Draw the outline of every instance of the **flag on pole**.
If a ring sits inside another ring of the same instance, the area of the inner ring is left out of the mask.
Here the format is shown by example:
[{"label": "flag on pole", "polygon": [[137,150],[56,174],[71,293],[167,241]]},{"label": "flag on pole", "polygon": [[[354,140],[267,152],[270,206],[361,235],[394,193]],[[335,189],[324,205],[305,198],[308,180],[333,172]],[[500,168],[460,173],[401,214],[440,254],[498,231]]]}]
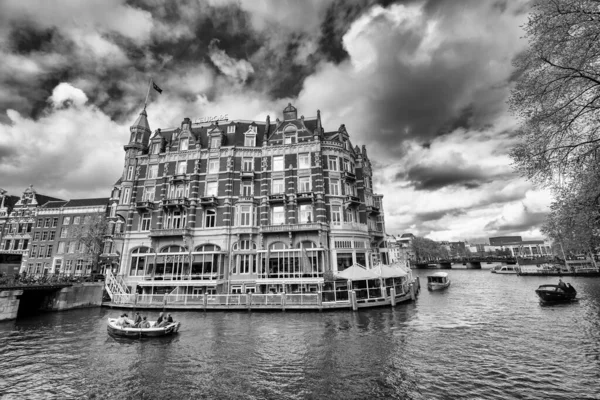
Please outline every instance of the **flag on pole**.
[{"label": "flag on pole", "polygon": [[152,81],[152,85],[153,89],[157,91],[160,95],[162,93],[162,89]]}]

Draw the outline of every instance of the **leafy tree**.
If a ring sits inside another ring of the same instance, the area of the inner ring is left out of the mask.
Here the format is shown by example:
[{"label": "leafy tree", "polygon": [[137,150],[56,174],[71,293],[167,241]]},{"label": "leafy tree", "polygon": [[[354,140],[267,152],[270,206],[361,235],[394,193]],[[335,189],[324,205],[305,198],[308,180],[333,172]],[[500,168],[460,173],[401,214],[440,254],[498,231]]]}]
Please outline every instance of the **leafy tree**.
[{"label": "leafy tree", "polygon": [[99,259],[103,251],[105,236],[107,234],[109,227],[108,221],[105,215],[91,216],[90,221],[80,225],[72,225],[70,232],[70,236],[80,244],[84,244],[85,248],[83,253],[80,254],[92,262],[92,272],[95,273],[98,271]]},{"label": "leafy tree", "polygon": [[430,239],[425,238],[421,237],[414,237],[412,241],[413,250],[415,254],[416,260],[421,262],[428,261],[434,261],[440,259],[445,259],[450,258],[447,249],[446,249],[438,243]]},{"label": "leafy tree", "polygon": [[524,27],[529,43],[529,49],[515,60],[517,80],[510,99],[511,110],[523,121],[518,133],[521,142],[512,150],[512,156],[518,171],[529,178],[536,178],[538,183],[551,184],[562,184],[566,181],[576,180],[580,171],[599,162],[598,148],[600,144],[600,34],[600,0],[538,0],[533,6],[528,22]]}]

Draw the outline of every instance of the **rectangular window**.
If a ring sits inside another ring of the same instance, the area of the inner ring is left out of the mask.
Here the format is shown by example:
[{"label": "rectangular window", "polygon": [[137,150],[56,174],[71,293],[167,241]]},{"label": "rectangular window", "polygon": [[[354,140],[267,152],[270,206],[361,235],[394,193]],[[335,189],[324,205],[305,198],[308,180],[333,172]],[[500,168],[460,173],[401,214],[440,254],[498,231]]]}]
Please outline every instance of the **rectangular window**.
[{"label": "rectangular window", "polygon": [[75,225],[79,225],[81,220],[80,216],[75,216],[73,220],[73,224]]},{"label": "rectangular window", "polygon": [[37,222],[36,228],[37,226],[37,228],[41,228],[43,225],[43,219],[38,219]]},{"label": "rectangular window", "polygon": [[177,174],[185,174],[187,169],[187,162],[185,161],[180,161],[177,165]]},{"label": "rectangular window", "polygon": [[334,156],[330,156],[329,159],[329,170],[334,171],[338,171],[338,158]]},{"label": "rectangular window", "polygon": [[134,166],[128,166],[127,173],[126,181],[127,180],[131,180],[133,179],[134,171]]},{"label": "rectangular window", "polygon": [[211,139],[211,146],[210,144],[211,149],[214,149],[219,148],[220,144],[220,138],[216,137]]},{"label": "rectangular window", "polygon": [[51,220],[50,218],[46,218],[44,223],[44,227],[47,228],[49,228],[51,224]]},{"label": "rectangular window", "polygon": [[298,191],[301,192],[310,192],[311,190],[311,184],[310,177],[300,177],[298,181]]},{"label": "rectangular window", "polygon": [[152,143],[152,148],[151,153],[154,154],[158,154],[160,153],[160,149],[161,147],[160,143],[154,143],[153,145]]},{"label": "rectangular window", "polygon": [[43,233],[42,231],[42,239],[40,240],[44,241],[48,240],[48,231],[44,231]]},{"label": "rectangular window", "polygon": [[52,222],[52,226],[53,228],[57,227],[58,223],[58,217],[54,217],[56,218],[53,218]]},{"label": "rectangular window", "polygon": [[54,272],[58,273],[61,272],[62,272],[62,259],[56,259],[55,262],[54,268]]},{"label": "rectangular window", "polygon": [[68,253],[75,253],[76,246],[76,242],[69,242],[68,251]]},{"label": "rectangular window", "polygon": [[254,168],[253,167],[253,158],[247,157],[245,158],[243,158],[243,171],[248,172],[252,172]]},{"label": "rectangular window", "polygon": [[151,187],[149,186],[144,188],[143,201],[154,201],[155,193],[155,187],[153,186]]},{"label": "rectangular window", "polygon": [[179,150],[182,151],[188,150],[189,144],[189,140],[188,138],[184,138],[180,140],[180,143]]},{"label": "rectangular window", "polygon": [[46,248],[45,246],[41,246],[39,247],[39,251],[38,255],[40,259],[41,258],[45,256],[46,252]]},{"label": "rectangular window", "polygon": [[227,127],[227,132],[228,134],[233,133],[235,133],[235,125],[232,124]]},{"label": "rectangular window", "polygon": [[352,210],[350,209],[346,209],[346,222],[351,223],[355,222],[354,221],[354,214]]},{"label": "rectangular window", "polygon": [[247,147],[255,147],[256,145],[256,136],[254,135],[246,135],[245,137],[244,146]]},{"label": "rectangular window", "polygon": [[85,243],[81,242],[80,242],[78,246],[78,252],[81,253],[86,253],[86,247]]},{"label": "rectangular window", "polygon": [[216,212],[215,210],[209,209],[210,210],[206,210],[205,217],[205,227],[209,228],[211,227],[215,227],[216,223]]},{"label": "rectangular window", "polygon": [[28,239],[24,239],[23,242],[22,249],[25,250],[28,248],[29,241]]},{"label": "rectangular window", "polygon": [[57,252],[57,254],[63,254],[65,251],[65,242],[59,242]]},{"label": "rectangular window", "polygon": [[304,224],[313,222],[313,216],[312,205],[301,205],[300,208],[300,223],[304,223]]},{"label": "rectangular window", "polygon": [[83,259],[78,259],[76,262],[76,272],[77,272],[81,273],[83,269],[84,261]]},{"label": "rectangular window", "polygon": [[284,193],[284,179],[273,179],[272,182],[272,194],[277,194]]},{"label": "rectangular window", "polygon": [[243,182],[242,187],[242,195],[246,197],[252,196],[252,182]]},{"label": "rectangular window", "polygon": [[251,206],[241,206],[240,209],[240,226],[250,226],[251,224]]},{"label": "rectangular window", "polygon": [[62,227],[60,233],[60,238],[67,238],[68,232],[68,228]]},{"label": "rectangular window", "polygon": [[277,225],[284,224],[285,222],[285,214],[284,207],[282,206],[276,206],[272,208],[272,223],[273,225]]},{"label": "rectangular window", "polygon": [[216,181],[212,181],[214,182],[208,182],[206,186],[206,196],[217,196],[218,186],[218,182]]},{"label": "rectangular window", "polygon": [[53,247],[53,245],[48,245],[46,252],[46,258],[48,258],[52,257]]},{"label": "rectangular window", "polygon": [[38,231],[34,233],[34,241],[39,241],[40,239],[40,232]]},{"label": "rectangular window", "polygon": [[123,189],[122,204],[129,204],[130,200],[130,196],[131,188],[127,187]]},{"label": "rectangular window", "polygon": [[64,271],[65,273],[69,273],[71,272],[72,264],[72,260],[65,260],[65,264]]},{"label": "rectangular window", "polygon": [[310,154],[308,153],[302,153],[304,154],[299,154],[298,159],[298,167],[299,169],[303,169],[310,168]]},{"label": "rectangular window", "polygon": [[143,231],[150,231],[151,217],[149,213],[145,213],[141,215],[140,230]]},{"label": "rectangular window", "polygon": [[340,194],[339,185],[339,180],[337,179],[330,179],[330,194],[333,195],[338,195]]},{"label": "rectangular window", "polygon": [[152,179],[157,178],[158,174],[158,165],[150,165],[148,169],[148,174],[147,178],[149,179]]},{"label": "rectangular window", "polygon": [[49,239],[47,239],[51,241],[54,240],[56,235],[56,231],[50,231],[49,234]]},{"label": "rectangular window", "polygon": [[272,171],[283,171],[284,169],[284,157],[282,156],[273,156],[272,161],[273,165],[272,166]]},{"label": "rectangular window", "polygon": [[[36,258],[37,257],[38,247],[37,245],[32,245],[31,253],[31,257],[34,258]],[[8,247],[5,247],[5,250],[8,250]]]},{"label": "rectangular window", "polygon": [[208,173],[218,173],[219,171],[219,159],[210,159],[208,165]]},{"label": "rectangular window", "polygon": [[341,206],[331,206],[331,220],[333,225],[340,225],[341,223]]}]

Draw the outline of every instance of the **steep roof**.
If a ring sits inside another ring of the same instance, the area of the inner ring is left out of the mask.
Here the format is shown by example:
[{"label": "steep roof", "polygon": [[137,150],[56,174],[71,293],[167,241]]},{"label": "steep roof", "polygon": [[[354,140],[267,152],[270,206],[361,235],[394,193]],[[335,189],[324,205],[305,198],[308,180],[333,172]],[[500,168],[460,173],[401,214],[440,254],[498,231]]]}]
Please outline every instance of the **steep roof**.
[{"label": "steep roof", "polygon": [[49,196],[39,194],[35,193],[35,197],[39,207],[45,204],[50,201],[64,201],[64,200],[57,198]]},{"label": "steep roof", "polygon": [[67,202],[64,206],[65,208],[71,207],[75,207],[98,206],[104,206],[108,205],[109,198],[85,198],[83,199],[73,199]]},{"label": "steep roof", "polygon": [[68,202],[66,201],[62,201],[62,200],[60,201],[50,201],[44,204],[41,208],[59,208],[63,206]]}]

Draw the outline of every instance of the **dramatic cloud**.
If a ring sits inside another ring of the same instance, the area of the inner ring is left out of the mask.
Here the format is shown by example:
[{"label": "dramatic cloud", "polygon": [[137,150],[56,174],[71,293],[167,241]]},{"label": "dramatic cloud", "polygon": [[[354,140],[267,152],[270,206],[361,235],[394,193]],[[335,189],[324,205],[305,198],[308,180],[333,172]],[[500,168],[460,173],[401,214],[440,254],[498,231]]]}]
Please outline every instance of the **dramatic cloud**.
[{"label": "dramatic cloud", "polygon": [[539,224],[547,209],[550,197],[513,173],[508,153],[514,141],[515,120],[507,114],[506,100],[515,75],[510,61],[526,46],[520,26],[527,20],[527,0],[504,2],[410,0],[402,2],[366,0],[254,1],[222,0],[159,2],[152,0],[97,0],[85,2],[5,1],[0,6],[0,186],[18,195],[30,183],[47,194],[62,197],[106,196],[121,172],[122,146],[128,139],[128,128],[143,106],[150,77],[164,90],[160,95],[152,91],[147,110],[152,129],[178,126],[183,118],[226,114],[236,119],[276,118],[288,102],[294,103],[302,114],[313,117],[320,108],[326,129],[333,130],[345,123],[354,144],[366,144],[375,168],[375,189],[384,195],[387,232],[397,234],[407,231],[437,239],[482,238],[498,234],[539,235]]}]

